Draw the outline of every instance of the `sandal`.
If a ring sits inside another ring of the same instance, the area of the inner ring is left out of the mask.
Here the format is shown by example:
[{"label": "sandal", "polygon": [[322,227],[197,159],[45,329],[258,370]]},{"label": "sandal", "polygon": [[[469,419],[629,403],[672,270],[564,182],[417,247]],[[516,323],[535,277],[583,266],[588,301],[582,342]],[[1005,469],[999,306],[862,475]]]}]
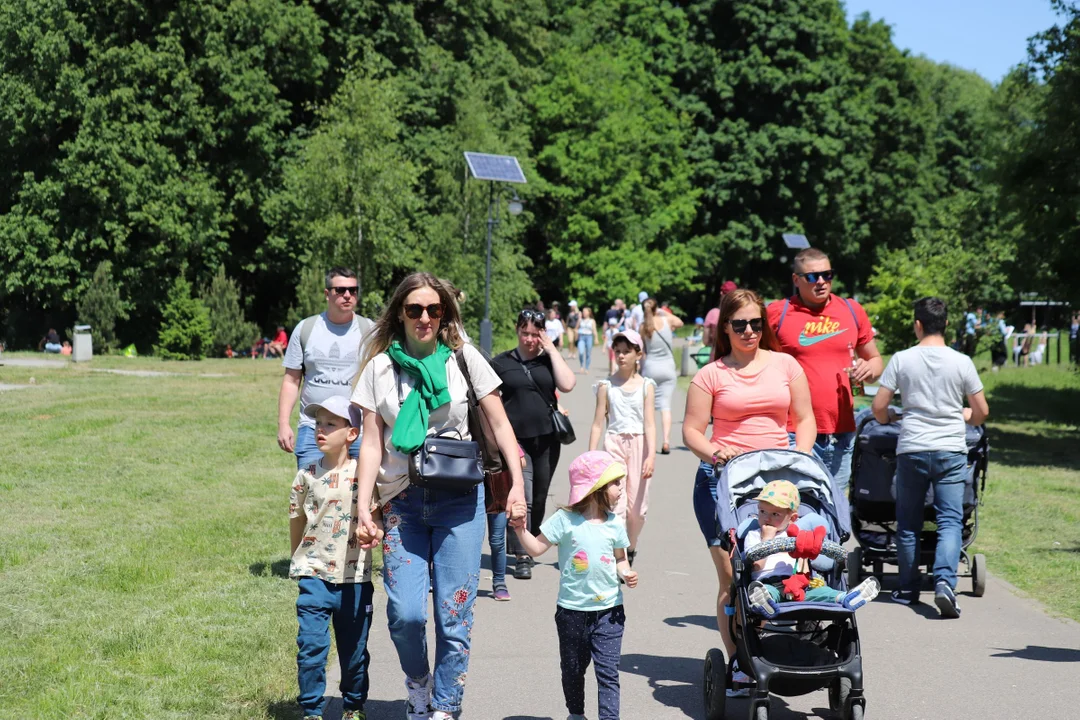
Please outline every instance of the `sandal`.
[{"label": "sandal", "polygon": [[668,443],[664,443],[660,451],[660,454],[665,455],[671,454],[670,453],[670,447]]}]

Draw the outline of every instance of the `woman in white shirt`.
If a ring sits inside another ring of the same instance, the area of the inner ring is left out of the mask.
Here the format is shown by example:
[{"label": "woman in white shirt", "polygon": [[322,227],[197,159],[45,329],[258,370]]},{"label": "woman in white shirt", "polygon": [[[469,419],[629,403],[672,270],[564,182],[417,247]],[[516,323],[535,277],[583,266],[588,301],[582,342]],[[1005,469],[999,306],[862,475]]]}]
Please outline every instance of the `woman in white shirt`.
[{"label": "woman in white shirt", "polygon": [[564,326],[554,309],[547,310],[547,318],[545,322],[545,331],[557,350],[561,348],[561,340],[564,333]]}]

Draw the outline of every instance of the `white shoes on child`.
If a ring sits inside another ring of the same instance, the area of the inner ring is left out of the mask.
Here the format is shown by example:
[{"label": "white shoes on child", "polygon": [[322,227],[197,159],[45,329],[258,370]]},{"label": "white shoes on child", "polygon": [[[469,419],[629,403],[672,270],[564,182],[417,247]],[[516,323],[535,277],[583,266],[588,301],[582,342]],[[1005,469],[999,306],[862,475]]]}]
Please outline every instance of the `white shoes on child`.
[{"label": "white shoes on child", "polygon": [[776,601],[772,597],[763,583],[755,580],[750,585],[748,589],[748,595],[750,604],[752,609],[763,616],[770,617],[776,613],[778,609]]},{"label": "white shoes on child", "polygon": [[841,603],[845,607],[850,610],[854,611],[876,598],[882,588],[876,577],[871,576],[858,585],[846,594]]}]

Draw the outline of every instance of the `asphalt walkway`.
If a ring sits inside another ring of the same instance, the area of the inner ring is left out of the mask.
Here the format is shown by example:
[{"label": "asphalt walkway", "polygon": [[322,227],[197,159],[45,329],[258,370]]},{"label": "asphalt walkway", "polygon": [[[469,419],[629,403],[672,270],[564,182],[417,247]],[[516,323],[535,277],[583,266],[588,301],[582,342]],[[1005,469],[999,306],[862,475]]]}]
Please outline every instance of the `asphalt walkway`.
[{"label": "asphalt walkway", "polygon": [[[1050,617],[1031,600],[1020,598],[1009,585],[991,576],[983,598],[970,597],[970,580],[961,580],[961,619],[939,621],[930,593],[923,596],[930,604],[914,609],[891,604],[883,597],[859,611],[867,702],[867,718],[885,720],[1012,720],[1037,716],[1052,718],[1080,717],[1073,694],[1080,669],[1080,625]],[[650,500],[650,512],[635,565],[641,577],[638,588],[626,592],[627,625],[622,666],[622,717],[627,720],[703,718],[701,682],[703,657],[720,642],[713,615],[718,582],[691,508],[691,492],[697,461],[681,444],[682,391],[676,393],[671,455],[658,457]],[[527,582],[508,578],[512,602],[497,603],[491,599],[486,543],[480,595],[476,603],[471,663],[462,717],[471,720],[561,720],[567,716],[561,693],[557,640],[553,619],[558,582],[555,549],[548,552]],[[368,720],[402,720],[404,680],[386,627],[385,595],[376,596],[375,620],[369,646],[373,655]],[[570,411],[579,441],[565,450],[550,491],[554,502],[564,502],[568,491],[566,471],[571,459],[585,449],[595,400],[590,387],[601,375],[579,376],[578,388],[560,399]],[[794,698],[773,697],[771,719],[831,718],[825,691]],[[749,712],[746,700],[728,701],[728,718],[746,718]],[[590,675],[587,693],[589,718],[595,718],[595,683]],[[335,719],[341,711],[337,700],[326,717]]]}]

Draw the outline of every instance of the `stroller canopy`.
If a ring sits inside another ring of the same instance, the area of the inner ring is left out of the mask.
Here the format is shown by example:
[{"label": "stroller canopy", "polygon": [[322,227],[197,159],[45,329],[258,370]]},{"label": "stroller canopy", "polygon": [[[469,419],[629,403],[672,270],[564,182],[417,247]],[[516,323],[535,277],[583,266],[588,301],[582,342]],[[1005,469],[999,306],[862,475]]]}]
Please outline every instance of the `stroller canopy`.
[{"label": "stroller canopy", "polygon": [[787,480],[795,484],[803,498],[812,500],[817,506],[815,510],[829,522],[829,539],[840,543],[842,535],[850,535],[851,530],[848,500],[836,487],[828,470],[817,457],[792,450],[770,449],[749,452],[734,458],[724,466],[717,483],[717,516],[722,533],[737,527],[752,513],[746,502],[752,500],[768,482],[775,480]]}]

